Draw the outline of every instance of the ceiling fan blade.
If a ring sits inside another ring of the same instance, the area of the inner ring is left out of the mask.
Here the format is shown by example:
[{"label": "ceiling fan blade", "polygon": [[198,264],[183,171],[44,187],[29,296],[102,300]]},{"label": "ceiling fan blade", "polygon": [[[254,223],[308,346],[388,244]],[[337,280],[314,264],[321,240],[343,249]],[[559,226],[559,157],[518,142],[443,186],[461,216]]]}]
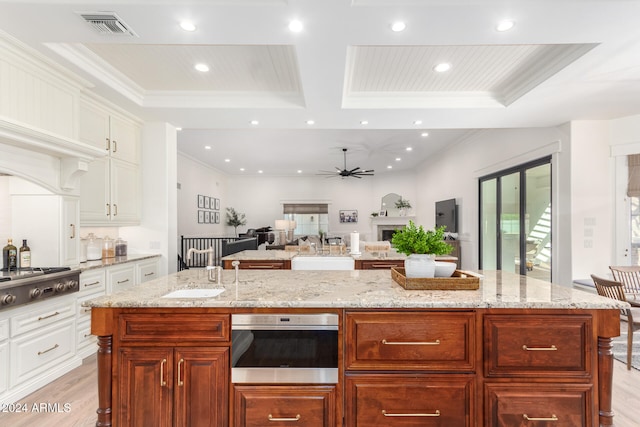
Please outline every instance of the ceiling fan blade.
[{"label": "ceiling fan blade", "polygon": [[359,170],[360,168],[361,167],[358,167],[354,168],[348,171],[351,173],[353,173]]}]

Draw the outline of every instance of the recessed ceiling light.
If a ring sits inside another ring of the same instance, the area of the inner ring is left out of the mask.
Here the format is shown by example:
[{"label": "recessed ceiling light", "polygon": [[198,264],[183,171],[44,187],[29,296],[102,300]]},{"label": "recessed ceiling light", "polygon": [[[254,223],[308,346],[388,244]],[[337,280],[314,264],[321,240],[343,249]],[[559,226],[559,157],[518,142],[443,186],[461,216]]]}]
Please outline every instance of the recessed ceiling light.
[{"label": "recessed ceiling light", "polygon": [[208,72],[209,70],[209,66],[203,63],[199,63],[194,66],[194,68],[197,70],[201,72]]},{"label": "recessed ceiling light", "polygon": [[253,120],[249,123],[252,125],[258,125],[259,123],[259,121],[257,120]]},{"label": "recessed ceiling light", "polygon": [[394,167],[392,165],[388,165],[387,168],[387,169],[391,169]]},{"label": "recessed ceiling light", "polygon": [[394,161],[398,161],[397,162],[402,160],[400,159],[402,158],[398,157],[394,159],[396,160]]},{"label": "recessed ceiling light", "polygon": [[178,131],[182,131],[182,128],[180,127],[176,127],[175,130]]},{"label": "recessed ceiling light", "polygon": [[307,125],[311,125],[315,124],[315,121],[313,120],[307,120],[306,123]]},{"label": "recessed ceiling light", "polygon": [[289,24],[288,28],[289,28],[290,31],[295,32],[300,32],[302,31],[304,27],[302,22],[298,20],[292,20]]},{"label": "recessed ceiling light", "polygon": [[428,132],[425,132],[421,133],[421,136],[424,137],[428,137],[429,135],[429,133]]},{"label": "recessed ceiling light", "polygon": [[208,145],[203,147],[207,150],[210,150],[212,147]]},{"label": "recessed ceiling light", "polygon": [[183,30],[191,32],[196,30],[196,27],[194,23],[190,21],[182,21],[180,24],[180,26]]},{"label": "recessed ceiling light", "polygon": [[302,173],[302,170],[297,170],[297,173],[300,174]]},{"label": "recessed ceiling light", "polygon": [[263,170],[258,170],[258,173],[261,174],[263,173]]},{"label": "recessed ceiling light", "polygon": [[508,31],[514,27],[515,23],[513,20],[508,20],[508,19],[499,22],[496,27],[496,30],[500,32]]},{"label": "recessed ceiling light", "polygon": [[363,120],[359,122],[361,123],[359,124],[363,125],[367,125],[370,123],[366,120]]},{"label": "recessed ceiling light", "polygon": [[392,31],[396,32],[400,32],[406,29],[406,25],[405,23],[401,21],[396,21],[398,22],[394,22],[391,26]]},{"label": "recessed ceiling light", "polygon": [[406,147],[406,151],[412,151],[412,147]]},{"label": "recessed ceiling light", "polygon": [[422,120],[416,120],[412,123],[415,125],[420,125],[422,124]]},{"label": "recessed ceiling light", "polygon": [[448,71],[451,67],[452,66],[448,63],[439,63],[441,64],[437,64],[433,69],[437,72],[444,72]]},{"label": "recessed ceiling light", "polygon": [[246,171],[245,170],[245,168],[240,168],[239,170],[242,172]]},{"label": "recessed ceiling light", "polygon": [[223,162],[229,163],[231,160],[229,158],[227,158],[223,160],[225,161]]}]

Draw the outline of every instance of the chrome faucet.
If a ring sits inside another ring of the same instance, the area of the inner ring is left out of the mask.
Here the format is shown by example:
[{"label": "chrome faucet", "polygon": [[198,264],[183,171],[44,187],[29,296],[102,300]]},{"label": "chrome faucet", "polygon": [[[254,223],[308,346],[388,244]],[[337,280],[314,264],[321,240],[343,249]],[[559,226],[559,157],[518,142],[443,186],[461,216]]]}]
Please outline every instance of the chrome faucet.
[{"label": "chrome faucet", "polygon": [[209,249],[205,249],[201,250],[194,248],[190,248],[187,253],[187,260],[190,260],[193,253],[202,254],[202,253],[206,253],[208,254],[207,261],[207,267],[212,267],[214,266],[213,257],[213,248],[209,246]]},{"label": "chrome faucet", "polygon": [[208,254],[207,259],[207,264],[206,268],[208,272],[208,280],[215,283],[221,283],[222,275],[222,267],[214,265],[214,260],[213,256],[214,252],[212,246],[207,249],[199,250],[195,248],[190,248],[187,253],[187,260],[191,259],[192,254],[195,253],[199,254],[206,253]]}]

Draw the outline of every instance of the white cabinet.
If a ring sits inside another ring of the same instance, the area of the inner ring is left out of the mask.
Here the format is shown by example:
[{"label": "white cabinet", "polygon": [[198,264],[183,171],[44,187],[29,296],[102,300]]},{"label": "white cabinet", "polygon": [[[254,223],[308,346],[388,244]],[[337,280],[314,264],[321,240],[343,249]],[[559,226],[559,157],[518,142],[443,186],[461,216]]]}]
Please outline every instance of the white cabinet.
[{"label": "white cabinet", "polygon": [[136,283],[139,284],[143,283],[147,281],[155,279],[159,277],[159,258],[151,258],[153,259],[143,260],[136,263],[137,281]]},{"label": "white cabinet", "polygon": [[91,334],[90,326],[91,314],[91,308],[82,306],[83,302],[100,296],[104,295],[106,291],[106,273],[104,268],[88,270],[81,273],[79,290],[77,297],[76,353],[80,358],[85,358],[97,351],[97,338]]},{"label": "white cabinet", "polygon": [[38,194],[13,194],[12,199],[12,234],[15,238],[14,243],[19,247],[22,243],[21,239],[27,239],[32,255],[32,266],[41,266],[77,265],[79,261],[80,242],[79,233],[79,201],[78,197]]},{"label": "white cabinet", "polygon": [[131,288],[135,285],[136,275],[136,267],[135,263],[126,263],[121,265],[109,267],[106,272],[106,290],[108,294]]},{"label": "white cabinet", "polygon": [[140,128],[133,122],[117,116],[94,104],[84,100],[80,104],[79,139],[83,142],[105,150],[108,155],[92,162],[89,166],[89,170],[82,176],[80,188],[81,193],[80,214],[83,225],[137,225],[140,220],[140,178],[139,167],[140,147],[139,138]]},{"label": "white cabinet", "polygon": [[0,397],[8,389],[9,361],[9,357],[8,350],[9,346],[8,342],[9,336],[9,319],[0,319]]}]

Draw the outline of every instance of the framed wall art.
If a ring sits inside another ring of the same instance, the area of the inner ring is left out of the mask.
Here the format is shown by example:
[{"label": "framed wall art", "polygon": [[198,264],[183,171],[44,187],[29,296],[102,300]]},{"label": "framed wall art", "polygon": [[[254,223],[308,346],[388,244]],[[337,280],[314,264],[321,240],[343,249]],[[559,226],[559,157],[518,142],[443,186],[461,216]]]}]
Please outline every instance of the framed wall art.
[{"label": "framed wall art", "polygon": [[358,211],[356,210],[340,210],[339,213],[339,217],[340,223],[357,223],[358,221]]},{"label": "framed wall art", "polygon": [[213,212],[214,216],[214,222],[215,224],[219,224],[220,222],[220,212]]},{"label": "framed wall art", "polygon": [[204,223],[206,224],[211,223],[211,212],[207,211],[204,211]]},{"label": "framed wall art", "polygon": [[216,210],[220,210],[220,199],[216,198],[212,200],[214,200],[214,206],[212,206],[212,209]]},{"label": "framed wall art", "polygon": [[209,196],[204,196],[204,208],[206,209],[210,209],[210,205],[211,199]]},{"label": "framed wall art", "polygon": [[198,210],[198,223],[204,223],[204,211],[200,210]]},{"label": "framed wall art", "polygon": [[204,208],[204,196],[202,195],[198,195],[197,198],[197,207],[200,208]]}]

